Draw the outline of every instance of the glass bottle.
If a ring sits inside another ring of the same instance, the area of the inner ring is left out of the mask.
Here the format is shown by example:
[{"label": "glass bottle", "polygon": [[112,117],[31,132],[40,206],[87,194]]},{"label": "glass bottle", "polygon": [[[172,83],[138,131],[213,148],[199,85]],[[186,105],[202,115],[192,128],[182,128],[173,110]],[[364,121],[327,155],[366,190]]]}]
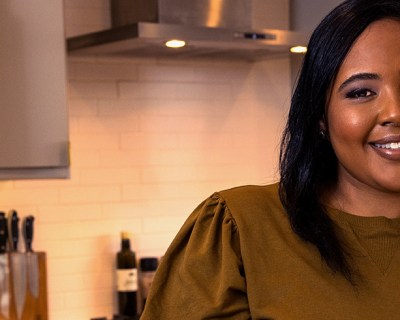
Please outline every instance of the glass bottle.
[{"label": "glass bottle", "polygon": [[138,276],[135,251],[134,253],[131,249],[130,240],[130,234],[127,232],[121,232],[121,250],[117,254],[117,280],[118,302],[118,309],[119,315],[127,316],[133,319],[137,319],[137,300],[138,280]]}]

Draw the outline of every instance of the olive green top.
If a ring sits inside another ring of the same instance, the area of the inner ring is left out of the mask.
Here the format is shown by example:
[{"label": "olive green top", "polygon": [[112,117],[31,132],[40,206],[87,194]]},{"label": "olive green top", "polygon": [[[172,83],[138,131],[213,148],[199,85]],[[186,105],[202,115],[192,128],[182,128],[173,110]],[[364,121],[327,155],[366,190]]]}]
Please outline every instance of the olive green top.
[{"label": "olive green top", "polygon": [[278,196],[277,184],[267,186],[244,186],[216,193],[198,206],[183,226],[164,256],[153,283],[142,320],[252,319],[272,319],[277,320],[322,319],[327,320],[400,319],[400,219],[388,219],[384,217],[359,217],[333,209],[328,209],[340,237],[352,255],[353,265],[362,277],[354,287],[338,273],[334,274],[325,264],[314,246],[304,242],[291,230],[288,220]]}]

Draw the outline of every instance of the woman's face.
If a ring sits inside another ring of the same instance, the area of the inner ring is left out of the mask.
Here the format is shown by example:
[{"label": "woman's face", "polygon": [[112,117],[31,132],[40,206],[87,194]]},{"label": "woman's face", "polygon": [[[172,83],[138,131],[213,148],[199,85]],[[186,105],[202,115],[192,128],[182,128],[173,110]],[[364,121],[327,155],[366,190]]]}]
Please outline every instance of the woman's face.
[{"label": "woman's face", "polygon": [[379,191],[400,193],[400,25],[399,21],[384,19],[371,24],[356,41],[341,66],[332,87],[327,107],[326,121],[324,125],[328,131],[328,135],[339,162],[338,173],[338,187],[348,191],[350,187],[359,190]]}]

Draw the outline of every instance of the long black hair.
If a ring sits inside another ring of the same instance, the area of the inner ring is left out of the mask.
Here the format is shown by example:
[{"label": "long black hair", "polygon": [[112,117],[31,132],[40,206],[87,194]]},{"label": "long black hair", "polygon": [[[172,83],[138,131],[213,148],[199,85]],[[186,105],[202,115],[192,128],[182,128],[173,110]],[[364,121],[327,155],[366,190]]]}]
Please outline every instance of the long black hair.
[{"label": "long black hair", "polygon": [[321,121],[325,120],[325,111],[330,88],[344,59],[355,41],[360,35],[372,22],[386,18],[400,19],[400,0],[346,0],[325,17],[312,34],[293,96],[286,126],[283,134],[280,153],[280,197],[289,217],[293,230],[304,240],[313,244],[317,247],[322,258],[333,272],[339,272],[352,283],[353,272],[350,261],[343,247],[334,231],[333,224],[320,201],[320,193],[323,188],[336,182],[338,161],[330,143],[320,133]]}]

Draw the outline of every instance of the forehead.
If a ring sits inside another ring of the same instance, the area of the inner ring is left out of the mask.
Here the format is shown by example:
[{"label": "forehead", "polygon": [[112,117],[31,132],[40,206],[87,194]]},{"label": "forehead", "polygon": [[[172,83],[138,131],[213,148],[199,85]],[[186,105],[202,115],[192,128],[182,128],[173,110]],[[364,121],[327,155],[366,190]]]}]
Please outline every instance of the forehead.
[{"label": "forehead", "polygon": [[367,69],[363,71],[375,68],[391,68],[395,64],[399,65],[400,57],[400,20],[388,19],[382,19],[374,22],[367,27],[361,35],[357,38],[343,62],[339,70],[338,77],[339,77],[344,73],[348,73],[360,71],[359,69]]}]

